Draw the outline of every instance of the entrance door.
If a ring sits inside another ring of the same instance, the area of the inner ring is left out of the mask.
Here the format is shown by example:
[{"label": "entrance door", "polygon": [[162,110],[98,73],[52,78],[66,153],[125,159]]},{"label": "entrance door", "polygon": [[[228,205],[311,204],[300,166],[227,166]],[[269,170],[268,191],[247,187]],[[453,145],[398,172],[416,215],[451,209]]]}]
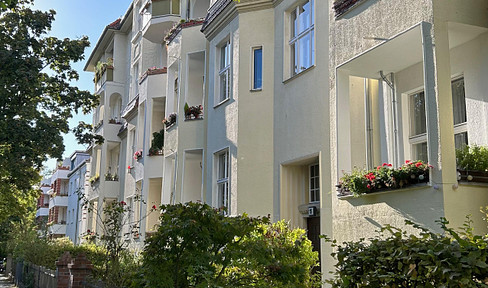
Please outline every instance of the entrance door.
[{"label": "entrance door", "polygon": [[[320,254],[321,256],[320,249],[320,237],[319,239],[320,231],[320,217],[310,217],[308,218],[307,219],[307,237],[312,243],[312,245],[313,251],[317,251],[319,254],[319,266],[320,264],[320,258],[321,260]],[[317,266],[317,270],[320,271],[320,265],[318,268]]]}]

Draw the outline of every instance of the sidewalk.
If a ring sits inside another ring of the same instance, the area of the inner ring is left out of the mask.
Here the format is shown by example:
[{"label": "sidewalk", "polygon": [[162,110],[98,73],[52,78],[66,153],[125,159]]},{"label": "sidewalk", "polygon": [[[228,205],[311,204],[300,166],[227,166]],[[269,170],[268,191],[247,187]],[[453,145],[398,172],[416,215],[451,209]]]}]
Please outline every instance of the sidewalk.
[{"label": "sidewalk", "polygon": [[0,288],[12,288],[16,287],[15,285],[9,282],[7,277],[3,274],[0,274]]}]

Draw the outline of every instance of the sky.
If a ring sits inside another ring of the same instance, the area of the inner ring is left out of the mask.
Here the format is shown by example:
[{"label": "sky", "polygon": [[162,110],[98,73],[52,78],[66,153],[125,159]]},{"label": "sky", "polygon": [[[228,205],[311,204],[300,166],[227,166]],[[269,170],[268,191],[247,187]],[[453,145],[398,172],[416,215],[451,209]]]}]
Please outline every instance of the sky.
[{"label": "sky", "polygon": [[[80,75],[80,80],[71,84],[77,86],[81,89],[93,92],[94,88],[93,77],[93,73],[82,71],[88,58],[96,44],[105,26],[123,16],[127,10],[132,0],[34,0],[34,9],[45,11],[52,9],[56,11],[55,21],[53,22],[52,29],[49,35],[62,39],[65,38],[78,39],[85,35],[89,37],[90,47],[85,50],[85,60],[73,64],[74,69],[76,69]],[[69,133],[64,136],[65,151],[63,157],[69,157],[76,150],[84,150],[88,147],[78,144],[73,134]],[[92,123],[92,116],[80,114],[69,120],[71,128],[75,127],[79,121],[83,121],[87,123]],[[55,159],[51,159],[44,164],[47,169],[51,169],[55,168],[56,163]]]}]

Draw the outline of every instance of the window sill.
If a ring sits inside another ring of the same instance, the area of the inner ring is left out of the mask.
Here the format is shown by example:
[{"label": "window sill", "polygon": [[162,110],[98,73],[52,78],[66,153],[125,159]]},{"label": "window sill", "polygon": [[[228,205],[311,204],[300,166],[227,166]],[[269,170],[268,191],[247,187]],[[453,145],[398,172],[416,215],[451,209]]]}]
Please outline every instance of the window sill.
[{"label": "window sill", "polygon": [[184,122],[189,122],[201,120],[205,120],[204,119],[203,117],[200,117],[198,118],[184,119]]},{"label": "window sill", "polygon": [[230,98],[226,98],[226,99],[218,103],[213,107],[214,109],[220,106],[229,101],[230,101]]},{"label": "window sill", "polygon": [[316,66],[315,64],[306,69],[288,78],[284,80],[283,79],[283,84],[286,84],[291,81],[301,76],[302,75],[303,75],[307,72],[313,70]]},{"label": "window sill", "polygon": [[262,92],[263,89],[261,88],[257,89],[251,89],[250,92],[253,93],[258,92]]},{"label": "window sill", "polygon": [[165,130],[168,131],[172,128],[176,126],[176,120],[174,123],[170,124],[170,125],[165,127]]},{"label": "window sill", "polygon": [[432,187],[429,183],[420,183],[418,184],[412,185],[405,188],[386,190],[376,192],[360,194],[361,195],[356,196],[353,194],[344,194],[342,195],[338,194],[337,196],[339,200],[345,200],[357,198],[373,196],[378,195],[382,195],[400,192],[419,190]]}]

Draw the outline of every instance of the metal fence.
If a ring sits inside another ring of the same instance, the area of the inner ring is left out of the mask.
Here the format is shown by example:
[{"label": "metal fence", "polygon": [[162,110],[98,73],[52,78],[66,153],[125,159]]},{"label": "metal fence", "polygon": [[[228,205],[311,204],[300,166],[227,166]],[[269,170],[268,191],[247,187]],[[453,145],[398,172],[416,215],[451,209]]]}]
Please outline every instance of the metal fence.
[{"label": "metal fence", "polygon": [[56,288],[57,286],[56,271],[21,261],[15,262],[14,260],[12,272],[15,284],[20,288]]}]

